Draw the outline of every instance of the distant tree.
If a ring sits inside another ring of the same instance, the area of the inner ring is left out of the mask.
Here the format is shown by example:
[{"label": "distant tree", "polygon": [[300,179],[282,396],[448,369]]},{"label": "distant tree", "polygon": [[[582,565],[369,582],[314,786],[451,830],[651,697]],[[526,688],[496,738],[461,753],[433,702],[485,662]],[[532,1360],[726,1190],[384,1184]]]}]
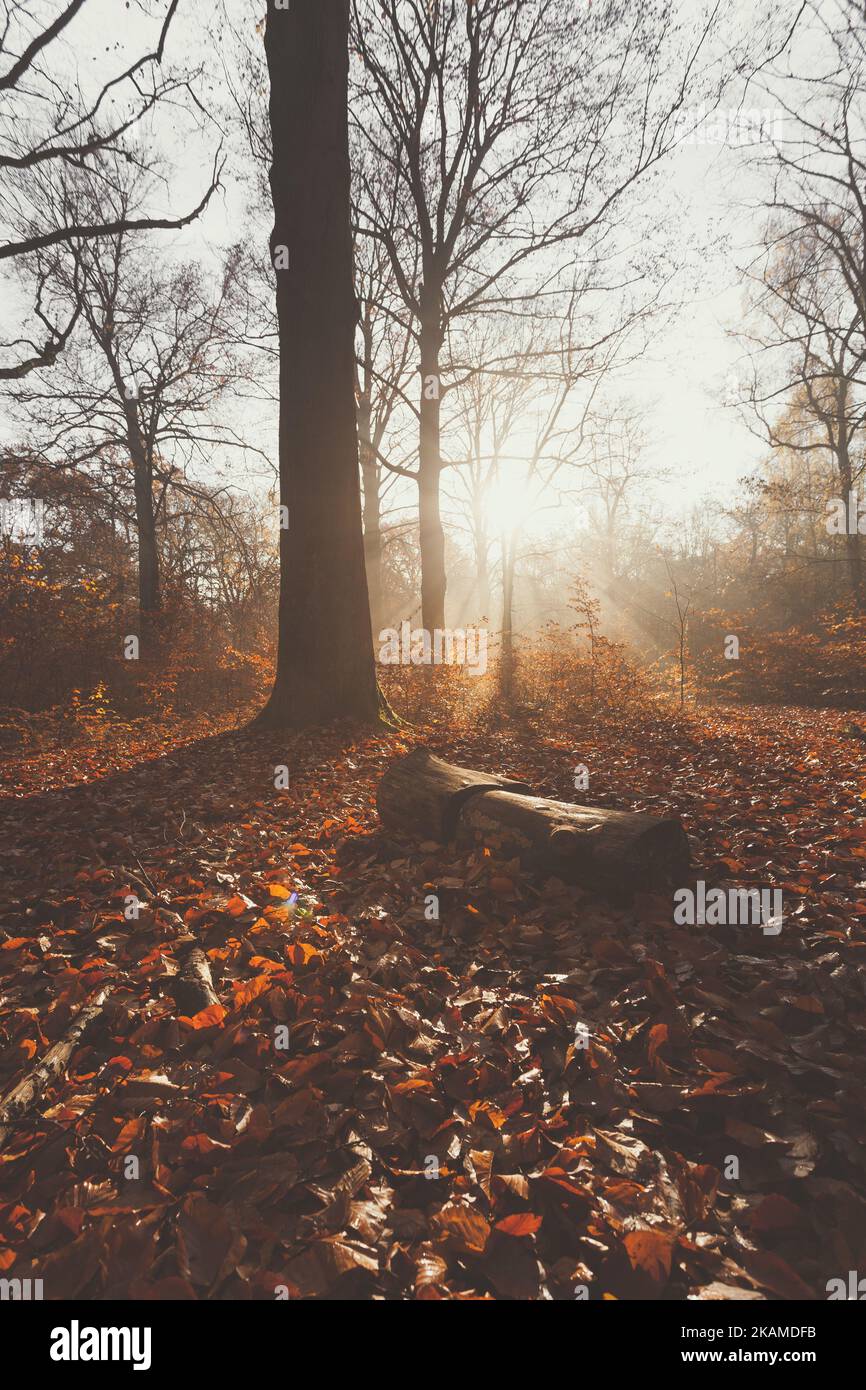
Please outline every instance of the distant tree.
[{"label": "distant tree", "polygon": [[647,484],[669,478],[669,470],[652,462],[646,430],[646,411],[636,403],[620,399],[595,409],[587,431],[589,449],[586,464],[588,500],[592,513],[599,512],[597,530],[599,536],[603,577],[608,590],[622,577],[627,546],[627,532],[637,510],[642,510],[645,540],[652,534],[652,522],[647,516]]},{"label": "distant tree", "polygon": [[[238,251],[229,252],[215,287],[211,288],[201,267],[191,264],[166,267],[156,263],[144,233],[120,230],[96,239],[71,240],[75,269],[55,246],[33,254],[26,265],[33,277],[52,281],[57,297],[76,303],[82,326],[47,378],[31,380],[11,393],[30,421],[32,440],[57,467],[121,472],[114,491],[120,507],[130,506],[137,539],[139,607],[145,617],[159,611],[161,603],[159,531],[169,509],[168,491],[197,492],[188,467],[197,456],[209,462],[213,447],[247,447],[231,428],[220,422],[216,408],[240,367],[232,342],[239,301]],[[46,221],[59,209],[73,209],[83,222],[101,205],[118,225],[134,221],[135,204],[146,192],[144,176],[110,155],[100,155],[94,168],[61,179],[59,190],[45,179]]]},{"label": "distant tree", "polygon": [[[352,117],[358,141],[369,145],[377,180],[361,181],[362,230],[385,245],[397,285],[412,321],[418,352],[418,485],[422,578],[422,618],[428,630],[445,625],[445,546],[440,500],[443,400],[454,384],[443,379],[443,351],[450,332],[467,317],[524,304],[549,287],[557,262],[579,257],[582,267],[607,257],[622,221],[625,197],[682,138],[676,115],[697,88],[712,106],[744,54],[721,66],[708,52],[720,40],[719,4],[696,7],[693,23],[682,26],[680,6],[669,0],[646,7],[605,0],[593,5],[562,4],[562,0],[428,0],[351,0],[354,51]],[[757,48],[767,32],[762,25],[748,36]]]},{"label": "distant tree", "polygon": [[356,396],[360,463],[363,488],[363,522],[365,557],[373,632],[377,634],[385,618],[386,601],[383,514],[386,489],[399,477],[413,477],[410,467],[399,459],[397,423],[418,413],[410,398],[412,335],[401,312],[402,302],[395,291],[390,262],[381,244],[355,236],[354,269],[359,318],[356,342]]},{"label": "distant tree", "polygon": [[[753,277],[758,283],[752,325],[743,334],[751,353],[752,373],[745,395],[762,435],[773,448],[808,457],[818,451],[830,460],[836,489],[845,503],[864,475],[864,455],[857,445],[866,420],[866,329],[855,297],[851,295],[834,259],[810,230],[789,223],[783,232],[776,223],[768,225],[763,263]],[[851,591],[860,607],[866,606],[866,588],[860,535],[855,527],[846,529],[844,537]]]},{"label": "distant tree", "polygon": [[[755,325],[743,333],[752,355],[753,375],[744,394],[771,446],[808,455],[819,449],[832,461],[837,487],[845,498],[863,477],[863,454],[857,443],[866,421],[866,36],[864,5],[844,0],[823,5],[807,0],[803,36],[808,65],[800,67],[794,57],[780,70],[771,64],[761,76],[765,91],[781,115],[780,130],[754,155],[758,167],[771,179],[760,253],[747,272],[754,286]],[[844,536],[851,591],[860,608],[866,607],[866,578],[861,539],[855,527]]]}]

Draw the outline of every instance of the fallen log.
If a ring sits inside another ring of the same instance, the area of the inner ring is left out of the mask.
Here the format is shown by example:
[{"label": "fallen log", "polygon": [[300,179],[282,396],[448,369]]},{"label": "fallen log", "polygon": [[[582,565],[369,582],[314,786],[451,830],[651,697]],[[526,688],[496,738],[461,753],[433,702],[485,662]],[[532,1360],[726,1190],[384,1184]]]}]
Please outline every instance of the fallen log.
[{"label": "fallen log", "polygon": [[381,780],[376,798],[380,817],[386,828],[444,842],[455,841],[460,846],[482,843],[502,857],[519,856],[523,868],[613,892],[681,883],[690,861],[688,841],[679,819],[579,805],[533,796],[527,784],[450,764],[420,747],[390,766]]},{"label": "fallen log", "polygon": [[192,1017],[203,1010],[220,1002],[213,986],[210,964],[204,952],[197,946],[188,950],[181,963],[180,973],[171,981],[170,989],[175,1001],[179,1014]]},{"label": "fallen log", "polygon": [[109,989],[103,989],[90,1004],[80,1009],[68,1027],[63,1037],[51,1046],[34,1068],[16,1085],[0,1103],[0,1148],[5,1143],[12,1123],[21,1119],[33,1106],[53,1079],[62,1076],[75,1049],[82,1041],[85,1033],[104,1012],[109,993]]}]

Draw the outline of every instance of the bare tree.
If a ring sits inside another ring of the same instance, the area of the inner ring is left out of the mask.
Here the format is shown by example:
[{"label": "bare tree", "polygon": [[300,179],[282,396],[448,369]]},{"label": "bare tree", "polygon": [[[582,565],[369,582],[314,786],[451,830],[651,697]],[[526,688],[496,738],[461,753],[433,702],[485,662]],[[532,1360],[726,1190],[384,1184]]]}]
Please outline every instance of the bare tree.
[{"label": "bare tree", "polygon": [[665,621],[667,626],[671,627],[675,633],[679,691],[679,704],[682,709],[685,703],[689,621],[689,616],[692,604],[691,596],[682,594],[669,562],[666,558],[665,565],[670,586],[669,597],[673,598],[676,616],[675,621]]},{"label": "bare tree", "polygon": [[386,479],[409,475],[409,469],[397,459],[397,442],[394,436],[394,422],[414,409],[408,397],[412,337],[401,311],[402,303],[395,291],[390,262],[380,243],[355,236],[354,252],[356,293],[359,310],[356,358],[356,395],[359,448],[363,495],[364,548],[373,631],[378,632],[384,619],[383,534],[383,508]]},{"label": "bare tree", "polygon": [[264,41],[270,78],[270,113],[273,159],[270,179],[276,220],[270,246],[277,273],[277,305],[280,351],[280,405],[279,428],[280,502],[290,522],[280,533],[281,572],[277,671],[273,693],[260,718],[262,724],[304,726],[339,717],[377,718],[378,704],[363,548],[354,390],[357,303],[353,285],[351,203],[348,139],[348,0],[293,4],[288,12],[269,0]]},{"label": "bare tree", "polygon": [[490,497],[495,495],[500,472],[509,461],[509,442],[541,385],[535,373],[541,353],[537,319],[522,325],[491,315],[467,326],[459,346],[460,364],[450,364],[454,378],[462,382],[451,395],[452,413],[448,433],[457,465],[455,470],[458,498],[466,503],[475,567],[475,604],[478,614],[489,619],[491,600],[491,548],[498,539],[495,518],[490,517]]},{"label": "bare tree", "polygon": [[[577,246],[586,265],[613,234],[626,192],[658,165],[676,142],[677,112],[698,81],[712,103],[724,87],[724,74],[705,57],[717,24],[719,5],[702,9],[686,33],[675,4],[668,0],[647,9],[610,0],[591,6],[567,6],[559,0],[430,0],[352,0],[352,44],[357,51],[352,112],[358,140],[368,142],[381,177],[361,188],[362,229],[386,246],[401,295],[414,324],[420,367],[418,470],[423,622],[428,629],[444,625],[446,574],[440,502],[442,402],[450,386],[442,380],[442,348],[453,325],[467,316],[523,303],[549,281],[555,254],[572,256]],[[419,251],[407,261],[404,248],[414,241]]]},{"label": "bare tree", "polygon": [[[0,260],[13,261],[53,247],[65,247],[74,269],[75,245],[124,231],[184,227],[201,214],[219,185],[220,160],[217,155],[210,184],[196,206],[181,218],[143,215],[130,221],[97,211],[83,220],[71,206],[45,226],[40,196],[47,171],[92,168],[95,159],[110,152],[134,160],[127,143],[136,125],[162,101],[170,99],[175,110],[183,93],[190,93],[190,77],[161,74],[166,42],[180,0],[161,6],[163,16],[155,46],[93,91],[84,91],[74,69],[68,73],[68,84],[51,66],[61,38],[85,6],[85,0],[69,0],[49,23],[42,18],[39,0],[21,0],[8,6],[0,37],[0,60],[8,64],[0,75],[3,106],[0,119],[0,226],[5,234],[0,243]],[[0,365],[0,379],[19,379],[39,367],[50,366],[67,345],[82,308],[76,297],[62,322],[55,320],[47,303],[47,282],[36,278],[34,312],[45,339],[19,338],[3,346],[17,358],[13,363]]]},{"label": "bare tree", "polygon": [[[598,508],[601,517],[597,528],[601,544],[601,569],[608,594],[621,575],[625,533],[630,519],[634,518],[636,495],[645,491],[647,483],[668,479],[670,471],[651,462],[646,428],[646,410],[632,401],[619,399],[595,408],[587,428],[588,446],[586,464],[588,501],[591,512]],[[642,520],[648,522],[645,505]]]},{"label": "bare tree", "polygon": [[[753,301],[757,323],[743,334],[752,356],[752,375],[745,395],[763,436],[772,447],[807,457],[819,450],[831,460],[836,484],[846,502],[864,470],[864,461],[855,446],[866,417],[866,342],[859,306],[839,271],[838,262],[812,230],[789,220],[783,234],[776,223],[769,226],[761,269],[751,272],[760,287]],[[860,534],[849,526],[844,535],[852,595],[861,607],[866,602]]]},{"label": "bare tree", "polygon": [[[855,445],[866,418],[866,101],[866,15],[861,2],[830,0],[821,6],[810,0],[804,6],[810,63],[804,71],[789,63],[781,71],[770,65],[761,75],[762,86],[780,113],[768,148],[757,151],[756,164],[772,178],[761,251],[747,273],[757,289],[753,303],[760,324],[743,334],[752,355],[752,379],[745,394],[765,438],[774,447],[809,455],[817,449],[828,454],[845,501],[864,470]],[[861,540],[856,527],[846,531],[845,547],[852,594],[861,608],[866,602]]]},{"label": "bare tree", "polygon": [[[161,608],[159,530],[168,508],[167,491],[196,492],[188,469],[196,457],[208,461],[213,447],[246,447],[233,430],[219,420],[216,407],[241,367],[232,343],[234,320],[240,298],[237,251],[229,252],[214,290],[207,286],[202,268],[188,263],[169,270],[157,269],[145,233],[121,230],[97,239],[72,241],[74,270],[55,247],[34,254],[27,267],[39,284],[49,278],[76,306],[83,328],[46,380],[20,387],[11,394],[31,421],[33,438],[45,454],[65,467],[120,469],[129,480],[138,551],[139,607],[145,618]],[[85,221],[96,204],[108,209],[113,222],[127,223],[147,188],[144,175],[101,153],[94,167],[62,180],[59,191],[45,180],[46,219],[50,219],[52,198]]]}]

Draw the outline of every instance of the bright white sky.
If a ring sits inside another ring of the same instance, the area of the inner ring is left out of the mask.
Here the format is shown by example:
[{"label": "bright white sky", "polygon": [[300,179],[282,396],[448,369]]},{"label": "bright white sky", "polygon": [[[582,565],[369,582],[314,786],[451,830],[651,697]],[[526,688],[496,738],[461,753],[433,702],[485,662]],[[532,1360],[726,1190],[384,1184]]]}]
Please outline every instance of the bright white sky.
[{"label": "bright white sky", "polygon": [[[650,358],[631,373],[628,389],[650,409],[646,427],[654,443],[654,461],[671,468],[676,477],[659,491],[673,512],[690,508],[704,493],[725,494],[758,463],[764,450],[734,409],[720,403],[733,384],[742,350],[731,336],[742,316],[744,291],[736,265],[748,259],[749,240],[757,231],[757,221],[743,215],[744,182],[759,185],[746,174],[742,152],[726,152],[716,144],[682,146],[672,157],[665,183],[678,210],[678,219],[706,254],[699,254],[699,278],[684,290],[686,301],[672,324],[661,335]],[[733,168],[740,172],[735,197]]]},{"label": "bright white sky", "polygon": [[[762,458],[762,447],[732,410],[720,408],[719,397],[736,372],[739,349],[729,336],[740,320],[743,295],[736,266],[748,260],[759,222],[744,206],[761,200],[760,175],[748,169],[745,150],[726,150],[716,142],[682,146],[671,158],[660,186],[683,236],[703,251],[697,258],[690,252],[689,284],[680,290],[688,300],[675,320],[657,333],[651,354],[616,383],[617,394],[631,394],[649,410],[647,425],[655,461],[673,470],[676,477],[659,493],[670,516],[690,509],[703,494],[729,495],[738,480]],[[104,66],[113,73],[140,54],[157,33],[159,20],[145,19],[139,0],[91,0],[61,39],[69,64],[88,76]],[[182,114],[163,113],[153,136],[178,167],[162,208],[153,211],[179,213],[197,201],[208,181],[215,138],[192,135]],[[165,255],[194,256],[251,235],[266,238],[270,227],[246,225],[244,191],[231,183],[197,224],[179,234],[164,234]],[[178,65],[205,52],[212,59],[219,43],[220,6],[182,0],[167,53]],[[762,8],[757,0],[742,0],[744,14]],[[144,5],[154,16],[164,13],[164,5]],[[218,89],[205,83],[204,94],[219,99]],[[243,0],[237,0],[237,14],[247,12]],[[58,7],[53,2],[45,8],[52,15]]]}]

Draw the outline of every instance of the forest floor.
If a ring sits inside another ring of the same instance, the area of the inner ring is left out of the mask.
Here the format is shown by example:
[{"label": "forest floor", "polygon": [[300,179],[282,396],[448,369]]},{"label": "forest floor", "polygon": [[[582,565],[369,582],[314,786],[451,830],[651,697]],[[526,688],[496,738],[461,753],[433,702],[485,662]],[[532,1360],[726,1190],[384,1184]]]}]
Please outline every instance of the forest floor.
[{"label": "forest floor", "polygon": [[[62,1076],[13,1127],[0,1152],[0,1274],[43,1279],[45,1297],[182,1298],[501,1298],[825,1298],[827,1282],[866,1265],[866,745],[847,735],[845,715],[797,709],[707,709],[682,720],[659,710],[638,722],[556,732],[535,720],[450,731],[444,723],[382,735],[173,732],[149,762],[133,736],[6,759],[7,796],[0,806],[0,1095],[4,1095],[66,1031],[76,1008],[107,987],[109,1002]],[[627,908],[554,881],[543,884],[483,851],[462,855],[381,832],[374,794],[386,762],[420,742],[463,764],[515,774],[546,796],[679,814],[692,838],[695,875],[715,884],[781,886],[787,919],[778,937],[754,927],[676,927],[670,895],[643,893]],[[220,1006],[180,1018],[169,991],[178,951],[194,937],[207,950]],[[574,793],[575,763],[590,767],[590,793]],[[439,894],[440,921],[425,919],[425,896]],[[290,789],[274,790],[274,768],[289,766]],[[137,921],[123,918],[129,894],[142,901]]]}]

